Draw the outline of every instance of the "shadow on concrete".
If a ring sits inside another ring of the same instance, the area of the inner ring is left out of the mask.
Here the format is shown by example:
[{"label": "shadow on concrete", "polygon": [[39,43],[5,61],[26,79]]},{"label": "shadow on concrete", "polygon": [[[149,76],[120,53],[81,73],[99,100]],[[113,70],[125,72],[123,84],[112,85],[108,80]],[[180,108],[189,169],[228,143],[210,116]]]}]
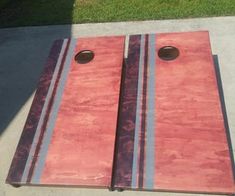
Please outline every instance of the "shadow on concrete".
[{"label": "shadow on concrete", "polygon": [[[35,91],[40,74],[43,69],[50,47],[52,43],[50,40],[44,40],[40,42],[40,40],[33,40],[29,38],[28,40],[4,40],[4,44],[0,37],[0,40],[0,92],[0,135],[10,123],[14,117],[21,108],[26,102],[33,93]],[[15,130],[16,132],[23,130]]]},{"label": "shadow on concrete", "polygon": [[223,89],[223,87],[220,73],[220,69],[218,55],[213,55],[214,64],[216,73],[217,82],[220,98],[221,103],[221,107],[223,114],[224,120],[224,124],[226,131],[227,140],[229,148],[231,161],[232,168],[234,180],[235,178],[235,167],[234,158],[232,142],[231,138],[229,125],[228,122],[226,107],[224,96]]},{"label": "shadow on concrete", "polygon": [[[54,40],[71,37],[71,25],[62,26],[55,27],[53,31],[46,27],[38,28],[37,27],[33,28],[29,31],[23,28],[19,28],[16,32],[13,28],[10,36],[7,29],[0,29],[0,136],[35,90],[41,73],[49,53],[51,47]],[[28,18],[29,22],[31,18],[37,18],[38,26],[44,19],[43,15],[50,15],[51,20],[56,21],[59,16],[60,18],[60,12],[67,11],[62,15],[66,17],[66,21],[70,24],[72,20],[73,4],[75,0],[65,0],[67,1],[59,0],[47,0],[49,1],[41,0],[36,1],[28,0],[9,0],[7,4],[0,11],[0,27],[11,26],[11,20],[22,20],[19,18]],[[32,12],[34,11],[27,8],[22,9],[22,6],[29,6],[32,2],[37,8],[37,12]],[[9,13],[9,10],[13,10],[10,15],[4,15],[4,13]],[[18,132],[23,130],[14,130]],[[52,23],[53,25],[53,21],[48,21]],[[23,12],[19,14],[23,10]]]}]

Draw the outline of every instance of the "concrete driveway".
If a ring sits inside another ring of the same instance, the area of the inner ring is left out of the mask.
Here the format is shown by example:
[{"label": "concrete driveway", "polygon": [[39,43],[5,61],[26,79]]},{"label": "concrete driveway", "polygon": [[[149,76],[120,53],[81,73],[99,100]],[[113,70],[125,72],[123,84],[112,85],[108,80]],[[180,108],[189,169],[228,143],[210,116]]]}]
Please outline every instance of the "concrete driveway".
[{"label": "concrete driveway", "polygon": [[220,69],[225,100],[232,141],[235,147],[235,17],[218,17],[214,18],[154,21],[136,22],[127,22],[94,24],[68,25],[55,26],[0,29],[0,155],[0,196],[32,196],[30,195],[39,196],[54,196],[97,195],[157,195],[183,195],[179,193],[133,192],[135,191],[111,192],[107,190],[91,189],[69,188],[41,187],[27,187],[15,188],[5,184],[5,179],[26,119],[33,97],[38,78],[41,72],[53,40],[68,37],[101,36],[112,35],[139,34],[161,32],[178,32],[187,31],[208,30],[210,33],[213,55],[217,55]]}]

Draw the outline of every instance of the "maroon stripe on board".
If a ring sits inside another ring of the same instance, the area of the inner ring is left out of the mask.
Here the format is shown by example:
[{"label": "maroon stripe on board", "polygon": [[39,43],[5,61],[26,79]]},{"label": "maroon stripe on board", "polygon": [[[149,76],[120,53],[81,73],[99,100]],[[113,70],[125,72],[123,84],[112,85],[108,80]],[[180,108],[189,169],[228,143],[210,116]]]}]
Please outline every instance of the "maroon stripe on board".
[{"label": "maroon stripe on board", "polygon": [[29,172],[28,179],[27,177],[27,182],[30,183],[33,174],[34,168],[38,158],[38,153],[39,153],[44,134],[45,133],[48,120],[51,110],[54,100],[55,95],[57,90],[58,85],[61,75],[62,71],[64,67],[64,64],[67,54],[71,39],[69,39],[66,46],[65,51],[63,55],[63,56],[60,67],[59,68],[58,75],[56,79],[55,85],[52,94],[52,96],[49,102],[46,113],[42,127],[39,138],[36,148],[34,156],[32,162]]},{"label": "maroon stripe on board", "polygon": [[54,42],[52,47],[48,58],[43,72],[40,78],[34,98],[24,128],[14,156],[10,167],[6,182],[10,184],[20,184],[23,173],[29,154],[30,150],[36,130],[45,101],[51,81],[56,65],[62,46],[64,40],[58,40]]},{"label": "maroon stripe on board", "polygon": [[124,188],[127,187],[131,187],[132,171],[133,156],[134,146],[134,134],[135,130],[136,110],[137,99],[138,81],[139,64],[140,52],[140,45],[141,35],[131,35],[129,41],[128,58],[124,64],[123,70],[121,92],[119,106],[119,114],[117,132],[115,148],[114,166],[113,169],[113,178],[112,187],[120,187]]},{"label": "maroon stripe on board", "polygon": [[143,182],[144,170],[145,152],[145,141],[146,123],[146,106],[147,98],[146,100],[147,92],[147,86],[148,68],[148,35],[146,35],[145,38],[145,48],[144,65],[143,86],[142,105],[142,115],[141,122],[140,141],[140,149],[139,168],[139,188],[143,188]]}]

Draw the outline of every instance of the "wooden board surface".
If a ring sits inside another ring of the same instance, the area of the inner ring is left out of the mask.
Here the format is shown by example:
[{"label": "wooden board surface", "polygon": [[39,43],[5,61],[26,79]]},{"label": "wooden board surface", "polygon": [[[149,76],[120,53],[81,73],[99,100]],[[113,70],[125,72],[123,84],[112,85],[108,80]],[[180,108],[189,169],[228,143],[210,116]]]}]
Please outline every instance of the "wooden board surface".
[{"label": "wooden board surface", "polygon": [[[47,67],[42,77],[50,70],[51,78],[42,84],[42,78],[39,85],[45,88],[47,84],[47,91],[43,97],[41,107],[38,111],[40,117],[31,123],[34,114],[33,109],[38,106],[38,102],[34,101],[28,120],[20,142],[7,180],[14,184],[66,185],[88,186],[99,187],[110,187],[111,181],[117,120],[119,95],[121,78],[122,64],[123,59],[124,37],[103,37],[99,38],[84,38],[68,40],[58,43],[60,44],[57,56],[57,61],[50,56]],[[75,61],[74,56],[79,52],[84,50],[90,50],[94,52],[95,56],[91,62],[84,64],[80,64]],[[32,145],[25,146],[25,139],[22,141],[27,131],[27,127],[31,126],[37,124],[30,132],[34,132],[34,138],[27,138],[29,143],[31,139]],[[17,165],[23,160],[27,160],[20,174],[19,173],[20,169]],[[21,151],[26,148],[29,157],[23,157]],[[37,91],[35,99],[39,99],[41,91]]]},{"label": "wooden board surface", "polygon": [[209,36],[207,32],[182,34],[160,35],[156,38],[158,49],[164,45],[174,45],[180,49],[180,55],[173,64],[162,61],[156,57],[156,75],[156,82],[155,86],[156,90],[155,106],[156,116],[155,115],[156,139],[155,154],[157,158],[154,165],[156,172],[154,183],[155,188],[187,191],[218,192],[234,192],[234,179],[227,140],[226,133],[217,84],[215,70],[211,52]]},{"label": "wooden board surface", "polygon": [[[211,52],[208,32],[194,32],[190,33],[178,33],[134,36],[130,37],[129,55],[126,64],[125,88],[122,98],[118,132],[118,148],[117,152],[114,184],[116,188],[122,188],[142,190],[158,190],[190,192],[229,193],[235,193],[233,170],[221,106],[214,65]],[[179,49],[179,55],[175,60],[167,61],[159,58],[158,51],[165,46],[173,46]]]},{"label": "wooden board surface", "polygon": [[[234,178],[234,165],[229,144],[229,133],[226,129],[217,81],[216,73],[211,52],[209,36],[208,32],[188,32],[182,33],[139,35],[132,35],[129,40],[128,57],[124,61],[124,36],[117,37],[84,38],[59,40],[54,43],[45,68],[40,80],[31,109],[8,174],[7,182],[14,185],[42,185],[96,187],[103,187],[139,190],[214,193],[235,193]],[[166,46],[173,46],[179,50],[179,55],[176,59],[168,61],[160,58],[158,54],[160,49]],[[77,63],[74,58],[77,53],[84,50],[92,50],[95,55],[93,60],[86,64]]]}]

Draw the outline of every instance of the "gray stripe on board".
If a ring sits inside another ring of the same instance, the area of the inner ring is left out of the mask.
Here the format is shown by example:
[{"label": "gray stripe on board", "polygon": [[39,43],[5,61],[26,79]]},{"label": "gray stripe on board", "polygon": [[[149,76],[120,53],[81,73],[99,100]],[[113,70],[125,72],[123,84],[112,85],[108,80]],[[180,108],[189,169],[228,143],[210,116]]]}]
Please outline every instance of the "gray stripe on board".
[{"label": "gray stripe on board", "polygon": [[149,34],[149,63],[148,80],[147,85],[148,83],[147,92],[147,111],[146,116],[147,114],[146,127],[146,155],[145,174],[145,178],[144,188],[147,189],[152,189],[154,185],[155,163],[155,60],[156,56],[155,45],[155,34],[151,34],[150,36]]}]

